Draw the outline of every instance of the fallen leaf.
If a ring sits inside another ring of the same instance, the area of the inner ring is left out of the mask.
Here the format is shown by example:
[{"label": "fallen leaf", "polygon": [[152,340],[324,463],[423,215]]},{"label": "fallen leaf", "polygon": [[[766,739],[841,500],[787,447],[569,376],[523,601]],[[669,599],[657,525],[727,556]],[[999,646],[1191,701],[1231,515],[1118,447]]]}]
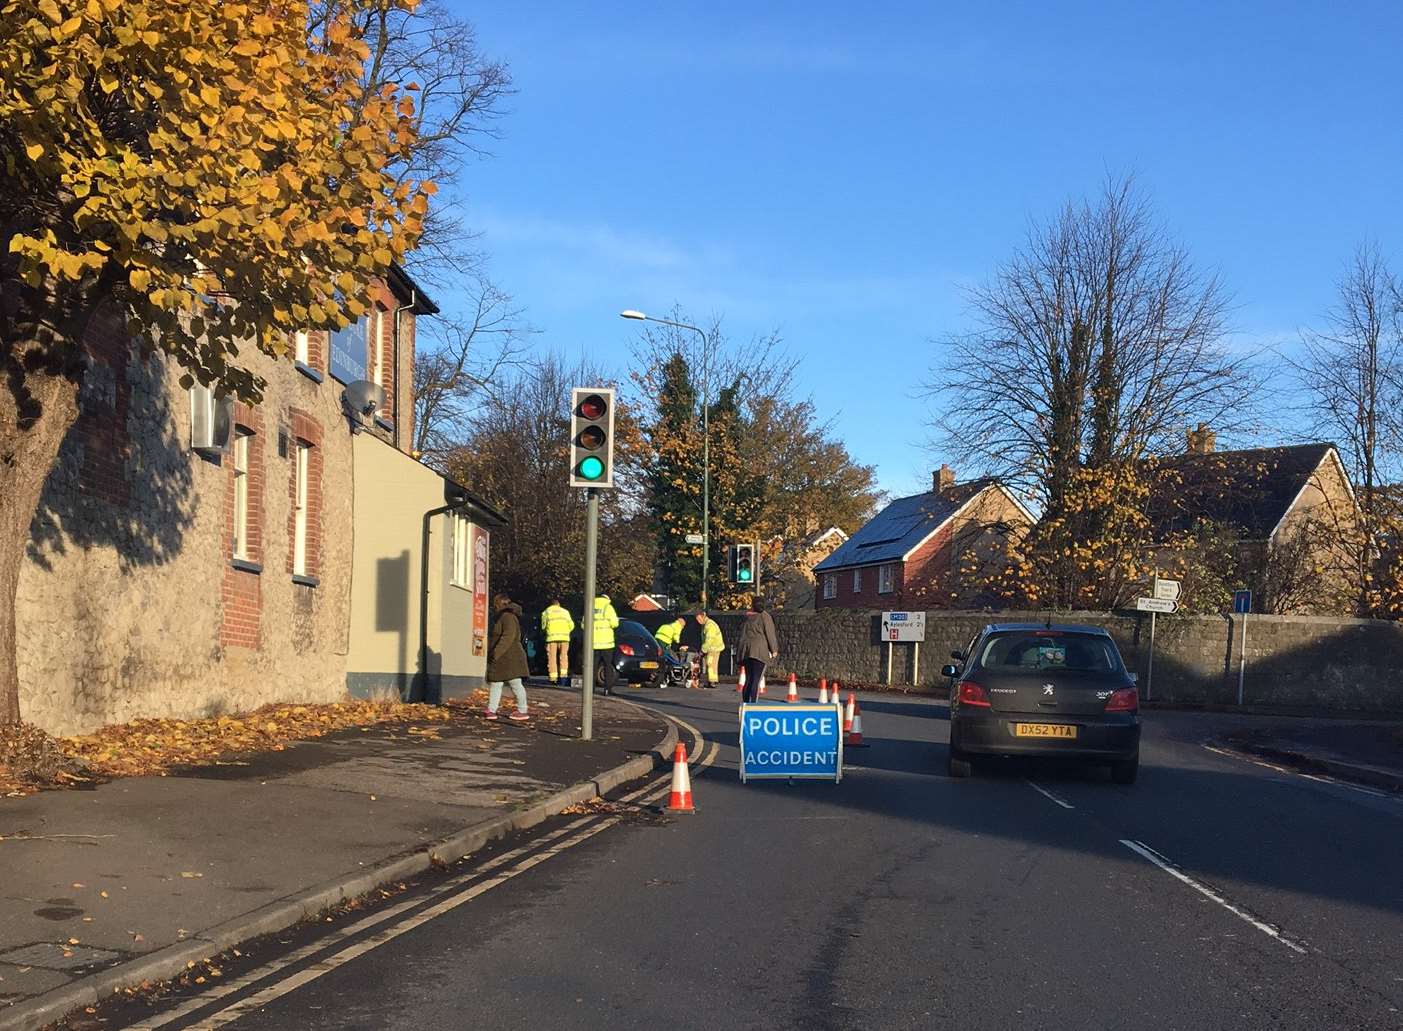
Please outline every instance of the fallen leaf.
[{"label": "fallen leaf", "polygon": [[79,944],[79,939],[71,937],[68,941],[68,944],[75,945]]},{"label": "fallen leaf", "polygon": [[187,879],[202,878],[204,873],[190,871],[181,871],[181,877]]},{"label": "fallen leaf", "polygon": [[109,898],[109,894],[105,889],[100,892],[100,897],[105,899]]}]

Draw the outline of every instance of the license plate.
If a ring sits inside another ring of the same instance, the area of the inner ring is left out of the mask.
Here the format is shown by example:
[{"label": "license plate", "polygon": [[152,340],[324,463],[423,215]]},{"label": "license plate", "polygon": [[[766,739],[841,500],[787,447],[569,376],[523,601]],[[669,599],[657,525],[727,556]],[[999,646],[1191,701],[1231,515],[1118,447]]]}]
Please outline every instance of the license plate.
[{"label": "license plate", "polygon": [[658,668],[659,663],[652,661],[643,661],[639,663],[640,669],[654,669]]},{"label": "license plate", "polygon": [[1076,725],[1029,723],[1014,723],[1014,735],[1020,737],[1046,737],[1075,739],[1077,735]]}]

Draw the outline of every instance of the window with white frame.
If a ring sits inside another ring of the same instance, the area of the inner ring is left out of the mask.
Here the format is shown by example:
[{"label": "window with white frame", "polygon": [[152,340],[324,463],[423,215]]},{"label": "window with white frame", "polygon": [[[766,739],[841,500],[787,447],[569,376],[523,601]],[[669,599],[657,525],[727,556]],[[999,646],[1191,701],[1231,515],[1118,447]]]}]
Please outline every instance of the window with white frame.
[{"label": "window with white frame", "polygon": [[309,335],[307,331],[303,330],[295,332],[294,339],[294,357],[296,362],[305,366],[310,364],[310,356]]},{"label": "window with white frame", "polygon": [[308,530],[308,491],[311,445],[298,439],[295,448],[295,467],[293,569],[294,575],[303,576],[308,574],[307,544]]},{"label": "window with white frame", "polygon": [[836,574],[830,573],[823,576],[823,599],[834,599],[837,595],[837,578]]},{"label": "window with white frame", "polygon": [[878,570],[879,577],[878,592],[884,594],[894,592],[894,582],[895,564],[885,564],[880,566]]},{"label": "window with white frame", "polygon": [[862,568],[854,568],[852,575],[852,591],[859,594],[862,590]]},{"label": "window with white frame", "polygon": [[456,586],[470,589],[472,569],[471,552],[470,546],[471,542],[470,521],[461,515],[452,514],[452,564],[451,583]]},{"label": "window with white frame", "polygon": [[249,559],[249,459],[251,433],[241,428],[237,428],[233,444],[234,503],[232,547],[233,557],[241,559]]}]

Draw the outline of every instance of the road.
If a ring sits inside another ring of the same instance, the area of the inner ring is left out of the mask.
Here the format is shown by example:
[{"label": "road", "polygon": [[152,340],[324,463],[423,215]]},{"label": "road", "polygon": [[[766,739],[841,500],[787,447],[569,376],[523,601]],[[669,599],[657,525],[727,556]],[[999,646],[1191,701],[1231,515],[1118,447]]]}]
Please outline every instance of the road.
[{"label": "road", "polygon": [[853,754],[843,783],[738,783],[733,693],[672,691],[649,695],[650,705],[699,729],[715,761],[695,778],[696,815],[662,818],[637,809],[552,823],[541,840],[524,844],[406,909],[406,918],[345,937],[201,1009],[201,1000],[141,1026],[255,1029],[592,1028],[1234,1028],[1401,1028],[1403,1021],[1403,800],[1271,769],[1206,750],[1191,716],[1147,714],[1140,781],[1130,788],[1112,785],[1102,772],[1018,765],[955,781],[944,776],[946,710],[926,700],[873,696],[862,702],[868,749]]}]

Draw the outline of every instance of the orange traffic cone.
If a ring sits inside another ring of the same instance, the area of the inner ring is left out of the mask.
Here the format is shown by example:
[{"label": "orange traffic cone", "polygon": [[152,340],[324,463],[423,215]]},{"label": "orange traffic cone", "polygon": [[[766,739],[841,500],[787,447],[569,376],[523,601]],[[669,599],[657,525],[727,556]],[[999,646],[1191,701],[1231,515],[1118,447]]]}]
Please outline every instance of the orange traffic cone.
[{"label": "orange traffic cone", "polygon": [[840,690],[840,686],[839,682],[835,680],[831,686],[831,694],[830,703],[841,707]]},{"label": "orange traffic cone", "polygon": [[694,813],[687,756],[684,744],[679,740],[675,750],[671,791],[667,811],[679,813]]},{"label": "orange traffic cone", "polygon": [[860,711],[860,706],[852,701],[851,716],[851,727],[845,742],[845,747],[868,747],[867,743],[863,740]]},{"label": "orange traffic cone", "polygon": [[850,733],[852,729],[855,712],[856,701],[854,692],[850,691],[849,693],[844,716],[844,734]]},{"label": "orange traffic cone", "polygon": [[763,672],[762,672],[759,679],[759,685],[757,693],[757,696],[763,696],[766,692],[766,680]]},{"label": "orange traffic cone", "polygon": [[741,693],[744,691],[746,679],[745,668],[742,664],[739,674],[737,688],[736,687],[737,693]]},{"label": "orange traffic cone", "polygon": [[820,687],[820,695],[817,703],[825,705],[829,703],[828,690],[826,678],[821,677],[819,681]]},{"label": "orange traffic cone", "polygon": [[787,700],[788,703],[798,703],[800,700],[797,687],[797,678],[795,673],[791,672],[789,676]]}]

